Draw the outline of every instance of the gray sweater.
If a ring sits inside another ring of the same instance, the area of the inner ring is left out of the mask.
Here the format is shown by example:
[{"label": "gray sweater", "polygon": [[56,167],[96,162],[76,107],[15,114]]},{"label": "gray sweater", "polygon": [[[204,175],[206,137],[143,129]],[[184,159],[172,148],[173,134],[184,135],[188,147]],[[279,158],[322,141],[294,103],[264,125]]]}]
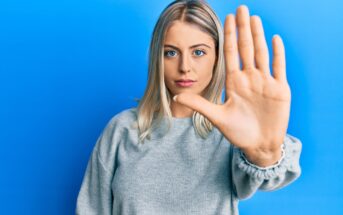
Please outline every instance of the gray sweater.
[{"label": "gray sweater", "polygon": [[192,118],[173,118],[169,132],[165,134],[167,127],[167,120],[163,120],[161,124],[152,132],[150,141],[146,139],[143,145],[138,143],[138,130],[132,127],[137,117],[137,109],[136,107],[124,110],[113,117],[108,123],[97,140],[89,160],[76,202],[76,215],[184,215],[188,214],[205,215],[238,215],[238,201],[249,198],[258,190],[270,191],[284,187],[298,178],[301,173],[299,162],[302,145],[299,139],[287,134],[283,143],[285,154],[278,164],[265,168],[261,168],[249,162],[237,147],[233,146],[221,133],[216,126],[205,140],[198,136],[193,126]]}]

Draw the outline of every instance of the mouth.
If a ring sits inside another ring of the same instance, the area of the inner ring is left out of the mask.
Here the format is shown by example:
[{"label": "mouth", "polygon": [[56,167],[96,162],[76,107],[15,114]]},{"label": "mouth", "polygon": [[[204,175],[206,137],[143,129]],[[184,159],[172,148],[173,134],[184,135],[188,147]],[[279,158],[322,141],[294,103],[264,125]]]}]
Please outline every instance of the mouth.
[{"label": "mouth", "polygon": [[180,79],[175,81],[179,82],[177,81],[188,82],[194,82],[196,80],[188,79]]},{"label": "mouth", "polygon": [[190,79],[182,79],[175,81],[176,84],[181,87],[189,87],[193,85],[195,81]]}]

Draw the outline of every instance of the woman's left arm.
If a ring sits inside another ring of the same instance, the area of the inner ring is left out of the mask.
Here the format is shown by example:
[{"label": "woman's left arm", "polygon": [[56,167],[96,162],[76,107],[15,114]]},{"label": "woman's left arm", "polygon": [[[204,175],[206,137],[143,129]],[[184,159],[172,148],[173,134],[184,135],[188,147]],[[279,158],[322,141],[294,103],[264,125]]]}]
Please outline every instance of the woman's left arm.
[{"label": "woman's left arm", "polygon": [[276,190],[286,186],[296,180],[301,174],[301,169],[299,161],[302,148],[302,144],[299,139],[287,133],[282,144],[282,156],[276,163],[268,166],[260,166],[248,160],[243,151],[231,144],[230,158],[231,162],[233,192],[236,198],[241,200],[250,198],[257,190],[270,191]]},{"label": "woman's left arm", "polygon": [[[284,186],[297,178],[300,174],[299,158],[301,149],[300,140],[287,134],[291,102],[291,91],[286,76],[286,64],[284,44],[280,36],[274,36],[272,42],[273,50],[272,75],[269,66],[269,55],[261,19],[256,15],[250,17],[248,8],[244,5],[237,8],[237,15],[231,14],[226,16],[224,31],[224,47],[226,74],[225,87],[225,103],[221,105],[211,103],[198,94],[182,93],[174,96],[174,100],[202,114],[218,128],[234,148],[233,153],[233,178],[237,196],[241,199],[249,197],[259,188],[263,190],[273,190]],[[283,158],[281,149],[283,145],[285,153]],[[277,166],[269,167],[281,159]],[[240,68],[239,56],[241,58],[242,68]],[[237,29],[239,37],[236,39]]]}]

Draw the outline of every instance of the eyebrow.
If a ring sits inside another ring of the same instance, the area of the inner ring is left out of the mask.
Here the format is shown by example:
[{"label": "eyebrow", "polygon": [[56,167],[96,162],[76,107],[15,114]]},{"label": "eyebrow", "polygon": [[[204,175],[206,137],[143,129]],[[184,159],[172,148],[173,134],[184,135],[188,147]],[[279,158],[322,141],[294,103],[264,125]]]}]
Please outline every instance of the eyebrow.
[{"label": "eyebrow", "polygon": [[[209,48],[212,48],[206,44],[202,43],[199,44],[196,44],[189,47],[190,49],[200,46],[205,46]],[[176,49],[180,51],[177,47],[169,44],[165,44],[164,47],[170,47]]]}]

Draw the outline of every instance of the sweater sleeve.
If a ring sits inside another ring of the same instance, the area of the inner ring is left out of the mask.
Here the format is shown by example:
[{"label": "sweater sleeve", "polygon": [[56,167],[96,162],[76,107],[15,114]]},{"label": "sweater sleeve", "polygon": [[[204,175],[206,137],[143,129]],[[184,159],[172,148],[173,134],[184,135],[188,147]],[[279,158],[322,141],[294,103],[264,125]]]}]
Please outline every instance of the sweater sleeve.
[{"label": "sweater sleeve", "polygon": [[257,190],[268,191],[276,190],[286,186],[296,180],[301,175],[301,168],[299,163],[302,146],[300,139],[286,133],[283,144],[284,152],[283,156],[276,165],[274,165],[267,167],[260,167],[251,163],[244,157],[244,153],[238,148],[232,145],[232,169],[233,191],[236,197],[241,200],[250,198]]},{"label": "sweater sleeve", "polygon": [[114,129],[115,126],[112,119],[106,126],[97,140],[90,157],[86,169],[79,193],[77,197],[75,215],[111,215],[112,211],[112,206],[113,196],[111,187],[111,183],[116,166],[115,157],[115,147],[114,143],[118,137],[116,137],[117,133]]}]

